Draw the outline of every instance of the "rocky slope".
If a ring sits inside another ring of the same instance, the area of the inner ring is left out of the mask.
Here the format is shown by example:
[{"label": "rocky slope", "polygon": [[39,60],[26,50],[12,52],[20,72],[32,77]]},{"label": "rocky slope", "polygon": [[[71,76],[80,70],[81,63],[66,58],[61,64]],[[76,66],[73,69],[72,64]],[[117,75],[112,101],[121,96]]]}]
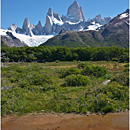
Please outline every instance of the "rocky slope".
[{"label": "rocky slope", "polygon": [[118,15],[118,16],[113,19],[106,25],[100,30],[101,34],[104,38],[105,43],[106,42],[110,42],[108,43],[111,44],[121,46],[128,47],[129,39],[129,11],[128,9],[123,13]]},{"label": "rocky slope", "polygon": [[1,35],[1,42],[2,46],[15,47],[21,47],[28,46],[23,42],[21,41],[12,34],[12,33],[8,31],[7,30],[6,35]]},{"label": "rocky slope", "polygon": [[111,21],[98,31],[79,31],[75,32],[73,31],[69,31],[62,33],[61,33],[57,36],[50,39],[44,44],[41,45],[52,46],[59,46],[76,47],[90,47],[107,46],[116,46],[123,47],[127,48],[129,45],[129,10],[126,10],[124,13],[120,14],[111,20]]}]

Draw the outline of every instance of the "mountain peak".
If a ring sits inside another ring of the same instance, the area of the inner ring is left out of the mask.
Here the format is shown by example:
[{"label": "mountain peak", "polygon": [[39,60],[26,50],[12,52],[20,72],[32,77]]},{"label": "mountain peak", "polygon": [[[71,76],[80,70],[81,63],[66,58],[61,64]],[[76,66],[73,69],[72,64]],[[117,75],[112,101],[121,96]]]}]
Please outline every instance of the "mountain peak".
[{"label": "mountain peak", "polygon": [[28,17],[27,17],[23,20],[25,21],[29,21]]},{"label": "mountain peak", "polygon": [[40,28],[42,28],[42,26],[41,21],[38,21],[38,24],[36,26]]},{"label": "mountain peak", "polygon": [[53,14],[52,7],[50,7],[48,11],[47,15],[52,16],[53,16]]},{"label": "mountain peak", "polygon": [[85,20],[86,22],[85,17],[83,13],[82,7],[80,7],[81,14],[84,22]]},{"label": "mountain peak", "polygon": [[82,17],[84,17],[83,12],[81,7],[79,7],[79,5],[77,1],[74,1],[72,5],[70,5],[68,9],[67,16],[71,22],[75,22],[84,21],[85,18]]},{"label": "mountain peak", "polygon": [[78,2],[76,1],[74,1],[72,5],[79,6]]},{"label": "mountain peak", "polygon": [[8,29],[14,32],[15,32],[17,28],[16,24],[11,24],[9,28]]},{"label": "mountain peak", "polygon": [[41,25],[41,20],[40,22],[39,20],[37,25]]},{"label": "mountain peak", "polygon": [[125,12],[125,13],[129,13],[129,9],[128,8]]},{"label": "mountain peak", "polygon": [[71,11],[75,11],[79,9],[79,3],[78,5],[77,1],[74,1],[72,5],[69,6],[68,10],[67,15],[71,15],[69,16],[74,15],[71,13],[75,13]]},{"label": "mountain peak", "polygon": [[26,35],[28,35],[32,36],[33,34],[31,30],[34,28],[34,25],[30,23],[28,18],[26,17],[24,20],[24,21],[22,28],[23,32],[24,31]]}]

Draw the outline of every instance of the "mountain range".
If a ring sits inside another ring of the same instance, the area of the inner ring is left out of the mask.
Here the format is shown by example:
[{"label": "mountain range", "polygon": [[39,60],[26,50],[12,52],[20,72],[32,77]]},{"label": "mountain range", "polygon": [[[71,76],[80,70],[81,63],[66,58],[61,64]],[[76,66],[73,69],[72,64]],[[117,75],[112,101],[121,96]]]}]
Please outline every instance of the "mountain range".
[{"label": "mountain range", "polygon": [[24,34],[31,36],[36,35],[43,35],[58,34],[62,29],[78,31],[79,30],[83,30],[84,28],[90,26],[88,25],[93,25],[93,21],[94,22],[99,24],[96,29],[101,26],[106,24],[112,19],[111,17],[107,17],[103,19],[102,20],[101,15],[97,15],[94,19],[89,19],[87,22],[84,16],[83,10],[82,9],[77,2],[78,1],[74,1],[72,5],[69,6],[67,13],[65,16],[63,14],[61,18],[59,15],[59,14],[53,12],[51,7],[49,9],[46,16],[46,22],[44,26],[43,27],[40,21],[39,21],[37,25],[32,25],[34,24],[30,23],[28,18],[26,17],[23,24],[22,29],[18,27],[14,24],[10,24],[12,25],[7,29],[17,33]]},{"label": "mountain range", "polygon": [[[3,43],[10,47],[14,46],[18,47],[23,46],[38,46],[43,43],[46,43],[43,45],[69,46],[73,46],[73,44],[69,44],[69,43],[74,42],[75,45],[80,46],[100,46],[104,45],[104,47],[107,43],[106,42],[110,40],[116,44],[115,42],[117,39],[114,42],[114,38],[116,37],[120,34],[119,30],[118,35],[114,36],[112,35],[111,37],[111,34],[116,34],[116,31],[121,27],[117,25],[119,24],[109,24],[114,20],[110,17],[105,17],[103,20],[100,14],[95,17],[96,18],[86,20],[82,9],[77,2],[78,1],[74,1],[72,5],[69,6],[68,10],[66,15],[61,17],[57,14],[52,11],[52,8],[49,8],[49,9],[46,16],[46,22],[44,26],[43,27],[40,21],[39,21],[37,25],[32,25],[34,24],[30,23],[28,18],[26,17],[24,20],[22,28],[17,27],[15,24],[11,24],[9,28],[6,30],[0,29],[0,32],[2,36],[1,41]],[[130,22],[125,18],[126,19],[123,18],[116,21],[118,23],[120,23],[120,21],[125,22],[125,21]],[[125,33],[126,35],[123,42],[127,43],[127,33]],[[117,41],[122,42],[122,40],[120,41],[120,37]],[[115,29],[113,31],[113,25]],[[128,29],[124,30],[122,31],[127,31]],[[97,43],[100,42],[100,45]],[[112,37],[113,36],[113,41]]]},{"label": "mountain range", "polygon": [[123,13],[118,15],[114,18],[107,24],[105,25],[100,29],[98,31],[92,30],[75,31],[64,31],[62,32],[58,35],[50,39],[42,45],[51,46],[59,46],[76,47],[98,47],[105,46],[103,47],[110,46],[116,46],[126,48],[130,47],[129,46],[129,9],[128,9]]}]

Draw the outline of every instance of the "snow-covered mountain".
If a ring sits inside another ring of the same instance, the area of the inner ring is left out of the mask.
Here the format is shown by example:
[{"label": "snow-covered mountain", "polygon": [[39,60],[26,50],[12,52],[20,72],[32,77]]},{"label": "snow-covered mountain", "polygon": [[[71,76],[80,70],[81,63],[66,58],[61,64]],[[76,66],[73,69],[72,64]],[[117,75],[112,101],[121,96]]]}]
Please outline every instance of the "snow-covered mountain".
[{"label": "snow-covered mountain", "polygon": [[[53,12],[52,8],[49,8],[49,9],[46,16],[46,21],[44,27],[39,20],[37,25],[33,25],[26,16],[23,23],[22,28],[17,27],[17,25],[13,24],[11,24],[7,31],[6,29],[5,32],[9,31],[10,30],[12,34],[13,35],[24,43],[29,46],[37,46],[44,42],[55,35],[59,34],[62,31],[60,30],[73,31],[92,30],[96,30],[100,29],[103,25],[107,24],[112,18],[111,17],[107,17],[103,19],[102,20],[101,15],[98,15],[94,18],[86,21],[82,8],[83,7],[80,7],[77,1],[75,1],[69,6],[66,16],[62,15],[62,17],[59,16],[59,14]],[[1,33],[2,31],[2,30],[0,31]]]},{"label": "snow-covered mountain", "polygon": [[[34,24],[30,23],[28,18],[26,17],[23,24],[22,29],[21,29],[14,24],[10,24],[12,25],[7,29],[17,33],[24,34],[31,36],[36,35],[43,35],[57,34],[63,29],[76,31],[83,30],[84,28],[88,30],[92,29],[97,29],[102,26],[106,24],[112,19],[111,17],[107,17],[103,19],[102,20],[101,15],[97,15],[95,18],[86,20],[83,12],[82,7],[80,7],[77,1],[74,1],[69,7],[66,15],[61,17],[56,13],[53,12],[52,8],[49,8],[49,9],[46,16],[46,22],[44,26],[43,27],[40,21],[39,21],[37,25],[32,25]],[[94,24],[95,22],[95,26]],[[93,24],[93,28],[92,26]]]}]

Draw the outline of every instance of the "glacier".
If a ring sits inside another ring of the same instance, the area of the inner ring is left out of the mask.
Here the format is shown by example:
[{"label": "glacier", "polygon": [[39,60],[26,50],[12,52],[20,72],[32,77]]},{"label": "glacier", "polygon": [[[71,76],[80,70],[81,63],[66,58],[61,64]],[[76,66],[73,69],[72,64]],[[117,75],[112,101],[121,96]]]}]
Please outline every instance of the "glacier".
[{"label": "glacier", "polygon": [[27,35],[23,34],[19,34],[11,31],[9,30],[0,29],[0,35],[6,36],[7,35],[6,32],[10,32],[17,38],[21,41],[28,45],[29,47],[33,47],[38,46],[43,43],[44,43],[49,39],[55,36],[53,35],[34,35],[31,37]]}]

